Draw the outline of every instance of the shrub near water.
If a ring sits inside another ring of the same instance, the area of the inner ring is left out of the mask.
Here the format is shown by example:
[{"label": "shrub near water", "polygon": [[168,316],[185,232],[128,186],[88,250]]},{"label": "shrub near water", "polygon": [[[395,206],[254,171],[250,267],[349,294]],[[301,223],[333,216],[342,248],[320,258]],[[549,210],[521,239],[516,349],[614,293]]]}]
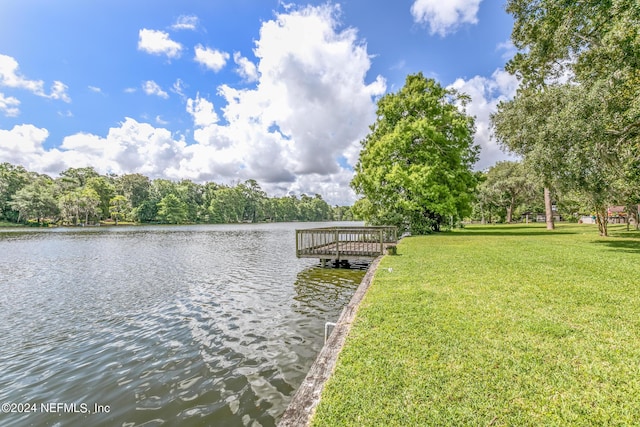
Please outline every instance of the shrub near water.
[{"label": "shrub near water", "polygon": [[313,421],[313,426],[506,425],[632,425],[640,420],[640,258],[640,233],[624,233],[621,228],[613,228],[613,238],[600,239],[594,226],[561,226],[554,233],[535,226],[470,227],[458,232],[404,239],[398,246],[399,256],[383,258],[342,352],[333,377],[329,380]]}]

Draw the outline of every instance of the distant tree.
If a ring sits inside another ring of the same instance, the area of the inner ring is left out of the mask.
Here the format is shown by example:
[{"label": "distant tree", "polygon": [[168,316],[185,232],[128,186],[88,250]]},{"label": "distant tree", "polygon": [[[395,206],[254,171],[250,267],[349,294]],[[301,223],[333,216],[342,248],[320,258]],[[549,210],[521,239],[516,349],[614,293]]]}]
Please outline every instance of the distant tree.
[{"label": "distant tree", "polygon": [[11,163],[0,163],[0,218],[12,222],[18,222],[20,214],[18,210],[14,209],[10,203],[13,199],[15,193],[34,180],[33,175],[28,172],[24,167],[10,164]]},{"label": "distant tree", "polygon": [[180,181],[175,188],[176,194],[181,201],[184,202],[187,208],[187,220],[190,222],[198,222],[203,221],[206,210],[204,207],[204,187],[201,185],[185,179]]},{"label": "distant tree", "polygon": [[460,220],[471,212],[472,195],[476,182],[471,168],[477,159],[478,147],[473,144],[474,119],[461,111],[468,98],[442,86],[420,74],[407,76],[405,85],[399,92],[385,95],[378,101],[377,118],[366,138],[362,142],[362,148],[352,185],[357,194],[363,195],[366,201],[359,204],[358,210],[368,222],[375,224],[386,223],[409,229],[413,234],[422,234],[438,230],[455,220]]},{"label": "distant tree", "polygon": [[174,194],[167,194],[158,204],[158,217],[162,222],[172,224],[179,224],[185,222],[188,214],[187,205],[183,202]]},{"label": "distant tree", "polygon": [[482,224],[490,223],[494,222],[495,215],[500,215],[500,207],[497,202],[500,198],[493,186],[485,184],[486,179],[486,173],[475,174],[479,184],[477,186],[475,194],[475,203],[473,207],[472,218],[479,219]]},{"label": "distant tree", "polygon": [[209,208],[210,215],[212,222],[223,223],[236,223],[241,222],[245,211],[245,199],[240,189],[237,187],[221,187],[215,192],[215,196],[210,205]]},{"label": "distant tree", "polygon": [[126,197],[132,209],[139,208],[149,197],[151,182],[149,178],[140,174],[127,174],[116,178],[115,182],[116,192]]},{"label": "distant tree", "polygon": [[320,194],[315,194],[311,201],[311,205],[312,217],[308,220],[315,221],[328,221],[333,220],[333,211],[330,205],[324,200]]},{"label": "distant tree", "polygon": [[159,200],[153,199],[146,199],[141,201],[139,205],[131,210],[131,219],[135,221],[144,223],[147,222],[153,222],[157,220],[158,214],[158,206]]},{"label": "distant tree", "polygon": [[69,224],[76,225],[81,222],[86,225],[90,223],[89,219],[100,218],[100,212],[99,208],[100,202],[100,198],[94,189],[88,188],[78,189],[64,193],[58,200],[58,205],[63,221]]},{"label": "distant tree", "polygon": [[92,167],[84,167],[82,168],[70,168],[60,173],[60,176],[58,180],[63,192],[85,187],[90,178],[97,178],[101,175]]},{"label": "distant tree", "polygon": [[281,213],[280,215],[281,221],[295,221],[298,217],[298,211],[299,199],[295,195],[291,195],[278,199],[278,207]]},{"label": "distant tree", "polygon": [[238,185],[238,189],[244,198],[244,207],[243,218],[245,221],[254,222],[263,214],[264,208],[264,201],[267,197],[265,192],[260,187],[256,180],[250,179]]},{"label": "distant tree", "polygon": [[115,195],[110,201],[109,206],[109,210],[110,216],[114,221],[117,226],[119,220],[125,219],[130,211],[129,203],[126,197],[122,195]]},{"label": "distant tree", "polygon": [[115,188],[110,178],[103,176],[96,177],[92,177],[87,179],[85,187],[94,190],[100,199],[99,208],[101,218],[106,218],[110,216],[110,202],[115,194]]},{"label": "distant tree", "polygon": [[333,210],[333,218],[337,221],[354,221],[354,215],[351,206],[339,206],[337,205],[332,208]]},{"label": "distant tree", "polygon": [[80,214],[84,216],[84,224],[87,225],[89,224],[89,219],[94,217],[99,220],[101,216],[101,211],[99,207],[101,202],[100,196],[98,194],[94,189],[88,187],[83,189],[79,193],[79,197],[78,201],[79,205],[79,210]]},{"label": "distant tree", "polygon": [[481,185],[482,190],[488,197],[492,198],[491,202],[498,207],[504,208],[506,212],[505,222],[509,223],[512,222],[515,209],[521,204],[528,202],[535,194],[536,189],[535,180],[526,170],[521,162],[505,161],[497,163],[489,169],[486,175],[486,179]]},{"label": "distant tree", "polygon": [[48,177],[39,177],[33,182],[18,190],[13,196],[13,200],[9,203],[12,208],[19,212],[18,223],[22,219],[27,220],[35,217],[39,225],[43,218],[56,216],[58,211],[55,199],[53,193],[53,181]]}]

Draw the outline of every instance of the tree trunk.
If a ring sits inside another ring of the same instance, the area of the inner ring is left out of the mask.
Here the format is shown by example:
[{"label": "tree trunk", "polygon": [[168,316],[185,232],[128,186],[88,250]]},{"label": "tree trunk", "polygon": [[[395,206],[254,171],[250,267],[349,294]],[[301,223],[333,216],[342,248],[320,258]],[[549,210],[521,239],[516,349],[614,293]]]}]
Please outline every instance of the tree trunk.
[{"label": "tree trunk", "polygon": [[608,223],[607,208],[603,205],[598,205],[595,207],[596,215],[596,221],[599,230],[600,236],[604,237],[608,237],[608,226],[607,228]]},{"label": "tree trunk", "polygon": [[628,213],[625,218],[626,227],[626,231],[630,231],[630,216]]},{"label": "tree trunk", "polygon": [[547,230],[553,230],[555,227],[552,208],[550,192],[549,188],[545,186],[544,189],[545,214],[546,216],[546,226]]},{"label": "tree trunk", "polygon": [[507,208],[507,214],[506,221],[507,223],[511,223],[513,219],[513,212],[515,208],[516,204],[516,202],[515,197],[512,197],[510,201],[510,204]]}]

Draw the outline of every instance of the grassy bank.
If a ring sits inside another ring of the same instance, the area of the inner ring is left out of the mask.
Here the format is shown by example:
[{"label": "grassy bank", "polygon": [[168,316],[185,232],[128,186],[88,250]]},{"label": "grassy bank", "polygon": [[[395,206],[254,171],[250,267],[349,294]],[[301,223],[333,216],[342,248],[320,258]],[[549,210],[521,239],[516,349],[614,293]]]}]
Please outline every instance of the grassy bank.
[{"label": "grassy bank", "polygon": [[638,232],[625,233],[620,226],[612,226],[612,238],[598,238],[596,228],[586,225],[562,226],[551,234],[538,226],[474,226],[458,232],[404,239],[398,247],[400,255],[383,259],[359,313],[313,419],[313,426],[411,426],[474,425],[478,426],[601,425],[632,425],[640,421],[640,239]]}]

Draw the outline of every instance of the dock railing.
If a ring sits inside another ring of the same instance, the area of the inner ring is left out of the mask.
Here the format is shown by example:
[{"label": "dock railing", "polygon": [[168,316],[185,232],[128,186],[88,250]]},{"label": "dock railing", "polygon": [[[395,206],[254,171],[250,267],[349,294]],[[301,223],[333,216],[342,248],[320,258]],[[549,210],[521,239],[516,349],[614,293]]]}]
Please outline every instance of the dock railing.
[{"label": "dock railing", "polygon": [[383,254],[388,247],[397,244],[397,228],[392,226],[381,226],[361,227],[356,226],[352,227],[332,227],[296,230],[296,256],[300,258],[307,257],[338,261],[342,260],[371,259]]}]

